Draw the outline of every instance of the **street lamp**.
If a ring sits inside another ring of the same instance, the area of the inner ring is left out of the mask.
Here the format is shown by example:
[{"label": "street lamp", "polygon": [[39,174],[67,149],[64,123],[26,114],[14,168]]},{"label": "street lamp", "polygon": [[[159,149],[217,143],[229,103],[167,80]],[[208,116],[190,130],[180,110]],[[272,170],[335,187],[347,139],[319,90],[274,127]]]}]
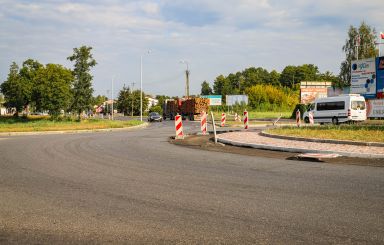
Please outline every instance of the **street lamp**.
[{"label": "street lamp", "polygon": [[[141,55],[140,64],[140,120],[143,121],[142,116],[142,105],[143,107],[142,99],[142,95],[143,91],[142,87],[143,73],[143,54]],[[151,50],[149,50],[148,49],[147,54],[150,54],[151,52]]]},{"label": "street lamp", "polygon": [[188,61],[184,60],[181,60],[180,63],[186,64],[187,67],[186,72],[186,89],[185,93],[187,98],[189,98],[189,76],[190,72],[189,69],[189,65]]}]

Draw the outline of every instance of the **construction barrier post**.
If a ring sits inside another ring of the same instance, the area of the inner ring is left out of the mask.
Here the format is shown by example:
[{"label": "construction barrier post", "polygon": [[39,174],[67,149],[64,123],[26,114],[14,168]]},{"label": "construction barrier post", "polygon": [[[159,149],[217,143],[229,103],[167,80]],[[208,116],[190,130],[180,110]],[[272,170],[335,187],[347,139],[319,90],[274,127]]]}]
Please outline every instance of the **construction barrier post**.
[{"label": "construction barrier post", "polygon": [[184,139],[183,129],[182,122],[182,116],[180,115],[176,115],[175,118],[175,125],[176,135],[175,139]]},{"label": "construction barrier post", "polygon": [[313,112],[311,112],[313,111],[309,112],[309,121],[312,126],[314,123]]},{"label": "construction barrier post", "polygon": [[224,113],[222,113],[221,122],[221,127],[224,127],[226,122],[226,114]]},{"label": "construction barrier post", "polygon": [[301,124],[301,114],[299,109],[297,109],[296,114],[296,123],[299,128]]},{"label": "construction barrier post", "polygon": [[202,135],[206,135],[207,133],[207,113],[204,111],[202,111],[201,114],[201,129]]},{"label": "construction barrier post", "polygon": [[248,113],[245,109],[244,114],[244,129],[248,129]]}]

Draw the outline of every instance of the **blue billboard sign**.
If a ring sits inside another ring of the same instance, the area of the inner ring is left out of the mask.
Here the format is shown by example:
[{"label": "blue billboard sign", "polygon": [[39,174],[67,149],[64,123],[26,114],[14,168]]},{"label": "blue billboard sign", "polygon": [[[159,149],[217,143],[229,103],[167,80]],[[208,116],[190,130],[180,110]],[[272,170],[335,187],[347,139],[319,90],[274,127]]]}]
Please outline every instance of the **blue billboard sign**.
[{"label": "blue billboard sign", "polygon": [[382,57],[377,57],[376,60],[376,78],[377,98],[380,99],[384,99],[384,56]]}]

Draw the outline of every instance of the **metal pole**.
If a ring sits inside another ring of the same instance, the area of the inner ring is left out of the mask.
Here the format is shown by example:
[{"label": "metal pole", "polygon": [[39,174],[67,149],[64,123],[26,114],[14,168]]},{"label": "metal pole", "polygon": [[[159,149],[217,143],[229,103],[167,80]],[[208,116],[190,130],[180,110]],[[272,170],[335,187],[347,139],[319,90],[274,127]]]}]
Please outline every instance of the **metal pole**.
[{"label": "metal pole", "polygon": [[213,126],[214,136],[214,141],[216,145],[217,143],[217,139],[216,128],[214,118],[213,112],[211,111],[212,122]]},{"label": "metal pole", "polygon": [[111,118],[113,121],[114,117],[114,111],[113,104],[114,100],[113,95],[113,88],[114,90],[113,86],[114,80],[114,76],[112,79],[111,91],[112,103],[111,109],[112,107]]},{"label": "metal pole", "polygon": [[142,66],[143,55],[141,55],[140,66],[141,67],[140,70],[140,120],[143,121],[142,116],[142,86],[143,70],[143,64]]}]

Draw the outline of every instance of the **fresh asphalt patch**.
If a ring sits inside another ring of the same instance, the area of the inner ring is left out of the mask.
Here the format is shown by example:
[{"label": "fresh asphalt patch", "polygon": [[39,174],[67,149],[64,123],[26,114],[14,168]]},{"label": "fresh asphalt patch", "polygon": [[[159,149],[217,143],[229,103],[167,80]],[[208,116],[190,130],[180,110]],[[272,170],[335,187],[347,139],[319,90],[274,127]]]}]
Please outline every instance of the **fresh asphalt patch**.
[{"label": "fresh asphalt patch", "polygon": [[344,157],[344,156],[336,158],[325,159],[307,158],[302,158],[298,157],[299,153],[286,152],[252,148],[248,147],[242,147],[220,144],[222,143],[215,144],[212,136],[194,135],[188,135],[182,140],[175,140],[174,137],[169,139],[170,143],[180,146],[209,151],[230,153],[251,156],[255,156],[269,158],[275,158],[280,159],[301,161],[314,162],[320,162],[333,164],[337,164],[358,165],[363,166],[384,167],[384,159],[360,158]]}]

